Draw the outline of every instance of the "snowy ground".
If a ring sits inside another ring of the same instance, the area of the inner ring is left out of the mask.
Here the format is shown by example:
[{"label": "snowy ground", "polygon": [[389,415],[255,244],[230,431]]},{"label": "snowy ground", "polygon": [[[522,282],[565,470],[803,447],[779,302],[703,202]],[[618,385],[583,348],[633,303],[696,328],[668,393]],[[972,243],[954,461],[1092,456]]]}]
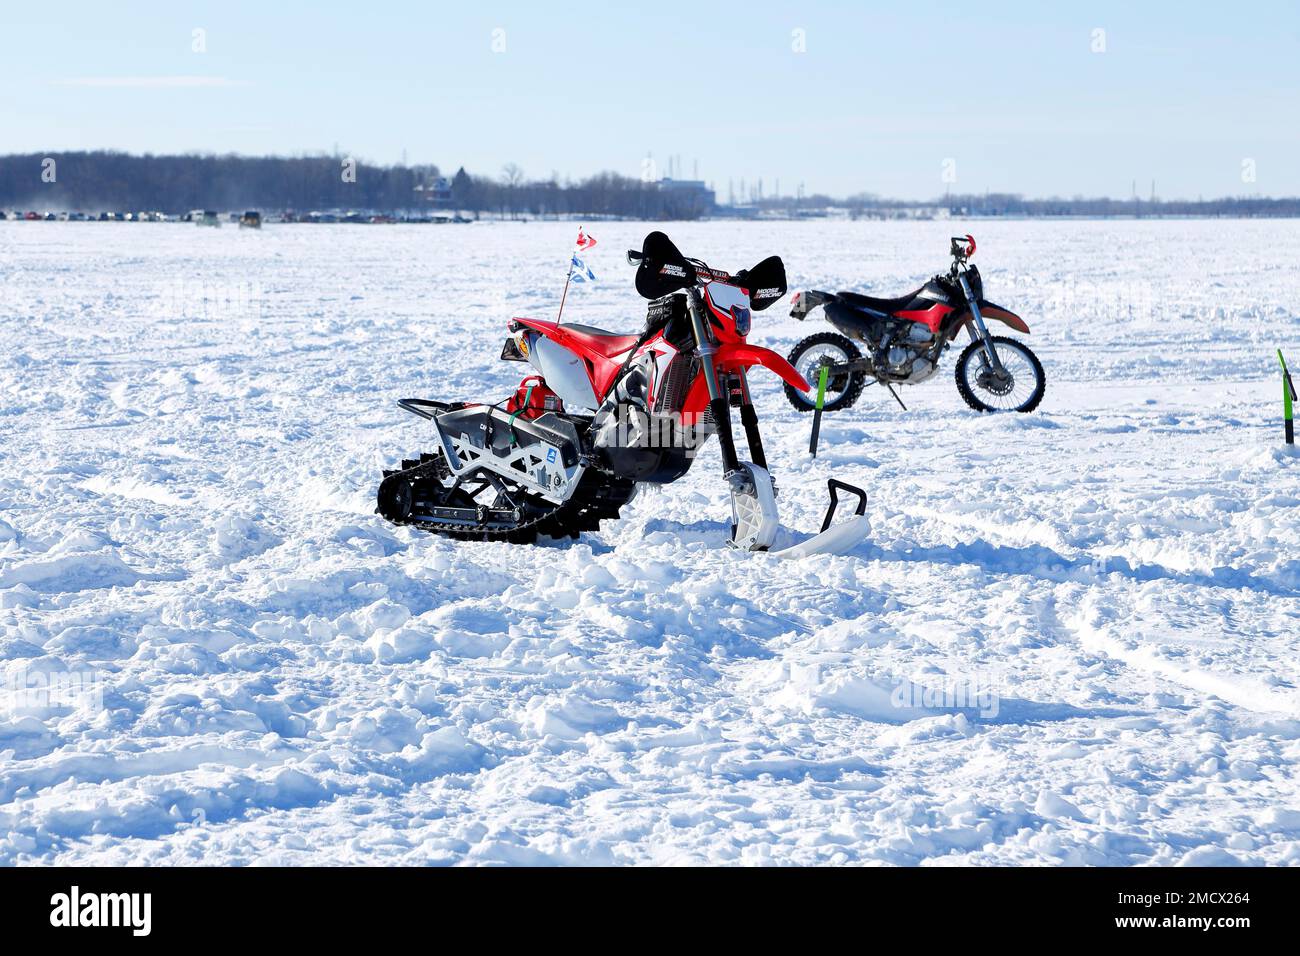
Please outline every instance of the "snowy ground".
[{"label": "snowy ground", "polygon": [[[1298,222],[974,223],[989,296],[1026,316],[1050,383],[1039,414],[982,418],[960,406],[948,364],[930,383],[904,392],[907,414],[870,388],[858,410],[827,418],[818,461],[806,458],[808,420],[787,408],[773,376],[754,377],[786,526],[814,529],[830,474],[869,488],[873,536],[852,555],[794,563],[724,550],[727,508],[712,447],[683,482],[637,500],[608,531],[549,548],[456,543],[388,526],[370,513],[379,468],[428,445],[425,429],[393,404],[400,396],[501,397],[520,371],[496,360],[510,315],[553,315],[574,225],[485,223],[461,227],[268,226],[261,234],[175,225],[0,223],[0,810],[0,863],[1072,863],[1077,864],[1300,863],[1300,460],[1282,448],[1276,344],[1300,357]],[[669,227],[683,249],[730,270],[782,253],[792,283],[898,295],[942,267],[953,224],[714,224]],[[632,330],[644,314],[621,255],[648,227],[606,223],[590,263],[602,281],[569,295],[568,319]],[[806,332],[782,304],[756,317],[754,341],[784,350]]]}]

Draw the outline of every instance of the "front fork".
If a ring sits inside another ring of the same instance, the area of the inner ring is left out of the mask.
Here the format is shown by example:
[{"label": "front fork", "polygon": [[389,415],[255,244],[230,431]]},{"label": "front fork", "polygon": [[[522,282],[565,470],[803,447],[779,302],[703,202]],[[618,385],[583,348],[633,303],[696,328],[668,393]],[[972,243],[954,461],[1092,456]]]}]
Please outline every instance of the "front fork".
[{"label": "front fork", "polygon": [[753,463],[766,470],[768,468],[762,443],[761,435],[758,428],[758,421],[748,385],[746,372],[742,369],[738,373],[742,397],[741,412],[742,423],[745,429],[747,442]]},{"label": "front fork", "polygon": [[967,329],[972,341],[979,340],[982,344],[982,362],[996,374],[1003,374],[1004,370],[996,351],[990,334],[980,312],[976,298],[964,273],[958,273],[958,280],[968,303],[975,329],[968,325]]},{"label": "front fork", "polygon": [[[690,289],[689,294],[691,322],[709,397],[709,409],[719,441],[725,476],[731,484],[740,481],[749,482],[749,474],[740,468],[731,425],[729,396],[723,391],[714,362],[716,348],[708,331],[704,305],[699,289]],[[743,369],[740,374],[742,394],[741,416],[754,464],[766,469],[766,461],[757,425],[757,417],[753,407]]]}]

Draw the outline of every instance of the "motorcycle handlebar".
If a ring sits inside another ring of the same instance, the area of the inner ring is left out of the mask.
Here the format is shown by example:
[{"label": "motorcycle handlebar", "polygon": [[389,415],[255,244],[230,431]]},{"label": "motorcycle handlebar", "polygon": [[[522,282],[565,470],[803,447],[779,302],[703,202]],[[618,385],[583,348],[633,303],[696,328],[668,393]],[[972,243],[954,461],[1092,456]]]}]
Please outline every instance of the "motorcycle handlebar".
[{"label": "motorcycle handlebar", "polygon": [[[687,259],[698,277],[702,276],[709,280],[730,281],[734,276],[721,270],[714,269],[700,260]],[[639,250],[628,249],[626,255],[628,265],[637,265],[644,261],[645,257]]]},{"label": "motorcycle handlebar", "polygon": [[976,250],[976,244],[973,236],[969,235],[957,237],[951,237],[951,255],[957,258],[967,259],[973,256]]}]

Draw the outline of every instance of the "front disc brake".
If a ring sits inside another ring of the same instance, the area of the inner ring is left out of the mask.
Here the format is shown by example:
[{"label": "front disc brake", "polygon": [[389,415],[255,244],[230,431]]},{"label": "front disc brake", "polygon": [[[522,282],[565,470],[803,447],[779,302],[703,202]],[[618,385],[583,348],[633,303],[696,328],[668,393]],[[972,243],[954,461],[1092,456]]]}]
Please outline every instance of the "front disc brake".
[{"label": "front disc brake", "polygon": [[1004,369],[1000,371],[986,369],[981,371],[977,377],[977,383],[979,387],[988,392],[1000,396],[1008,394],[1014,389],[1014,377]]}]

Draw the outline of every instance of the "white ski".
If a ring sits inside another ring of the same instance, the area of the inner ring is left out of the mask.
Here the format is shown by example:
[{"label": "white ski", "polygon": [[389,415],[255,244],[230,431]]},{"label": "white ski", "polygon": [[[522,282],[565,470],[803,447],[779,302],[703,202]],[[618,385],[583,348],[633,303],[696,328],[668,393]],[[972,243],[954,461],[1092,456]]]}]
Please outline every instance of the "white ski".
[{"label": "white ski", "polygon": [[865,515],[855,515],[846,521],[839,523],[824,531],[800,543],[779,551],[771,553],[785,559],[796,559],[819,554],[842,554],[849,551],[866,538],[870,530],[869,522]]},{"label": "white ski", "polygon": [[[741,462],[739,466],[749,472],[751,486],[742,491],[732,490],[733,525],[730,545],[740,549],[766,552],[774,541],[779,527],[779,520],[770,476],[766,470],[749,462]],[[819,554],[841,554],[850,550],[866,538],[871,528],[865,515],[856,514],[850,518],[827,528],[818,534],[793,546],[772,553],[785,559],[796,559]],[[835,486],[846,489],[851,487],[838,482],[831,482],[833,495]]]}]

